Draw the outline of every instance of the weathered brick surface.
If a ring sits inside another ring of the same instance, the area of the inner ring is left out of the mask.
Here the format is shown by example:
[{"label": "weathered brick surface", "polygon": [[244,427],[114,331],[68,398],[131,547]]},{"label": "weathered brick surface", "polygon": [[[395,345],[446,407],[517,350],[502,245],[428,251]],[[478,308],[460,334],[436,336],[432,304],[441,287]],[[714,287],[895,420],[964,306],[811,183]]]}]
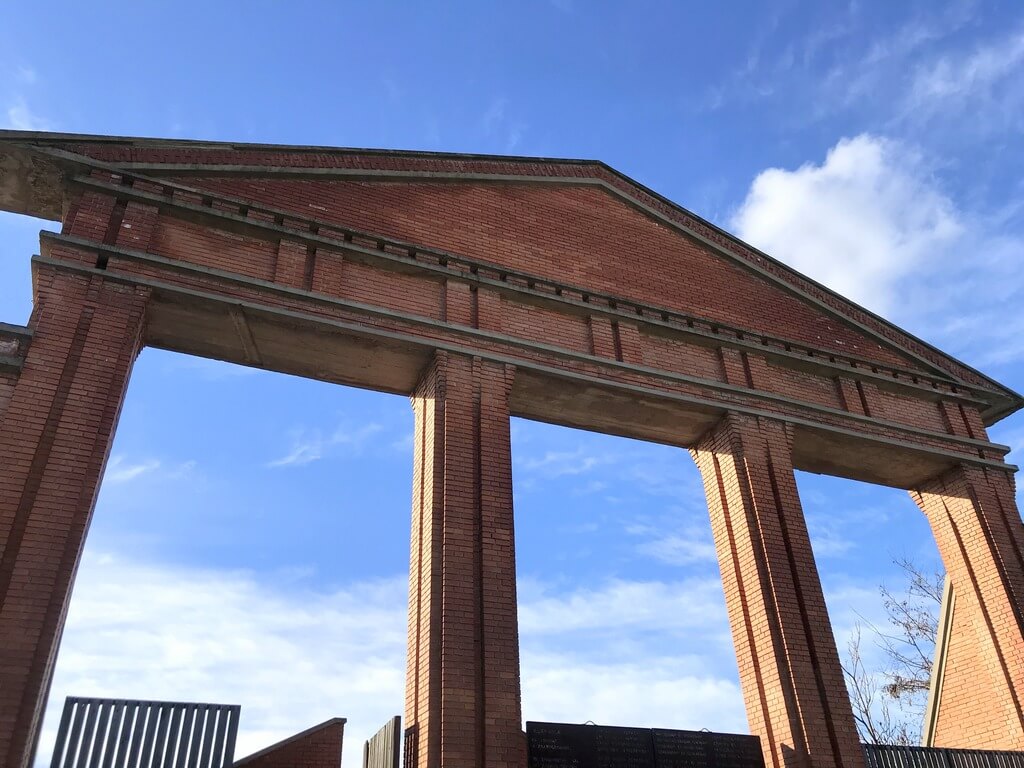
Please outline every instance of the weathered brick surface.
[{"label": "weathered brick surface", "polygon": [[139,350],[146,292],[92,277],[75,277],[41,268],[36,275],[36,304],[31,323],[34,337],[0,425],[0,587],[0,764],[13,768],[27,765],[51,672],[73,578],[132,365]]},{"label": "weathered brick surface", "polygon": [[508,399],[513,372],[503,366],[439,352],[413,396],[415,431],[408,668],[405,718],[408,737],[415,743],[419,768],[439,768],[443,766],[519,767],[524,764],[521,719]]},{"label": "weathered brick surface", "polygon": [[330,720],[246,757],[236,760],[234,764],[237,768],[341,768],[341,763],[345,720],[339,718]]},{"label": "weathered brick surface", "polygon": [[[1019,750],[1024,749],[1024,558],[1024,527],[1015,504],[1013,475],[961,465],[910,494],[928,518],[956,594],[955,621],[947,663],[947,676],[939,709],[936,745]],[[969,627],[975,637],[967,636]]]},{"label": "weathered brick surface", "polygon": [[[1000,715],[1010,703],[1005,701],[1006,691],[1002,687],[990,685],[991,676],[986,666],[986,656],[979,647],[977,630],[974,625],[977,616],[968,609],[954,610],[952,629],[950,635],[950,646],[947,650],[942,684],[935,714],[933,746],[945,747],[1006,748],[1006,733],[1001,730]],[[979,695],[979,690],[983,690],[985,695]],[[994,729],[1000,729],[995,733],[990,732]]]},{"label": "weathered brick surface", "polygon": [[18,377],[16,373],[9,373],[0,371],[0,419],[2,419],[4,412],[13,393],[15,384]]},{"label": "weathered brick surface", "polygon": [[808,766],[815,768],[858,768],[864,762],[801,507],[791,463],[791,431],[784,424],[730,414],[691,451],[703,477],[751,732],[761,737],[767,765],[773,768]]}]

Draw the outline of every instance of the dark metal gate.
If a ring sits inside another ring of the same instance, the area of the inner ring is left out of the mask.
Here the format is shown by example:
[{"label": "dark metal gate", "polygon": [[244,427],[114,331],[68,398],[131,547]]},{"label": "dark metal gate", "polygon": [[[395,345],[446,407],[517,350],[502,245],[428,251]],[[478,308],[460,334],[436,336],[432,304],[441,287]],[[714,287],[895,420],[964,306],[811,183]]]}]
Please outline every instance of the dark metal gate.
[{"label": "dark metal gate", "polygon": [[228,768],[232,765],[240,711],[238,705],[227,705],[67,697],[62,715],[50,768],[123,768],[138,766],[150,768]]}]

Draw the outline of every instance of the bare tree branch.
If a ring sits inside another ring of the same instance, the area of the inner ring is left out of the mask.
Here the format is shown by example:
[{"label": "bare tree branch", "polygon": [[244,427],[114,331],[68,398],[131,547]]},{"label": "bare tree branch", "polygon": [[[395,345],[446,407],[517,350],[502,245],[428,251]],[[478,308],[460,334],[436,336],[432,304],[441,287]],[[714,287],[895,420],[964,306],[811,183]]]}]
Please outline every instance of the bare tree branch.
[{"label": "bare tree branch", "polygon": [[[943,592],[944,576],[941,572],[925,573],[910,558],[898,558],[893,561],[907,576],[906,592],[896,595],[885,584],[879,587],[888,624],[884,631],[867,622],[857,624],[847,644],[847,660],[843,668],[858,729],[864,742],[880,744],[914,745],[919,743],[925,703],[930,684],[935,642],[938,628],[938,612]],[[864,625],[872,634],[876,646],[882,650],[885,661],[884,669],[868,669],[862,650]]]}]

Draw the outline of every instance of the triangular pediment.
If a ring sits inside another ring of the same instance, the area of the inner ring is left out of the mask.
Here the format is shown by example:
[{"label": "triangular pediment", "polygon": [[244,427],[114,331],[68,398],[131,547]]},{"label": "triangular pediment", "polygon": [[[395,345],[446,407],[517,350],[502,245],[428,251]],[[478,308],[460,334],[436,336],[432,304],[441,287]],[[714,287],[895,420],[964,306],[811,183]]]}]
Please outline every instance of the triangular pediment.
[{"label": "triangular pediment", "polygon": [[233,144],[0,132],[0,205],[12,210],[59,219],[54,203],[57,169],[98,163],[253,201],[308,217],[439,250],[620,299],[655,313],[662,309],[726,327],[731,332],[793,343],[800,348],[875,363],[884,368],[915,372],[990,392],[989,421],[1020,407],[1020,397],[980,373],[780,263],[599,162],[390,151]]}]

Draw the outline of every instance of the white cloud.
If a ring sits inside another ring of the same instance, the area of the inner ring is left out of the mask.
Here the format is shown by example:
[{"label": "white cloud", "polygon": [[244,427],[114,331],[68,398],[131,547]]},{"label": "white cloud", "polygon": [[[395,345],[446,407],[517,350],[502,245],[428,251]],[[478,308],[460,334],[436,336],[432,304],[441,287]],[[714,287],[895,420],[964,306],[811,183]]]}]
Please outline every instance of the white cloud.
[{"label": "white cloud", "polygon": [[548,479],[566,476],[586,474],[601,466],[614,462],[614,457],[606,454],[595,454],[582,447],[570,451],[558,450],[550,450],[538,455],[529,455],[515,459],[515,469],[523,471],[527,473],[536,474]]},{"label": "white cloud", "polygon": [[680,534],[673,534],[653,539],[642,544],[638,548],[640,552],[662,562],[672,565],[683,566],[703,562],[715,562],[717,558],[715,547],[709,536],[702,531],[694,529]]},{"label": "white cloud", "polygon": [[531,673],[523,679],[523,707],[530,720],[580,723],[590,721],[600,724],[693,729],[707,728],[722,732],[744,733],[748,730],[739,687],[734,680],[715,676],[702,667],[701,660],[681,655],[646,657],[642,659],[626,657],[609,658],[603,662],[581,663],[570,654],[523,652],[523,668]]},{"label": "white cloud", "polygon": [[358,765],[361,742],[403,706],[406,598],[406,577],[352,584],[333,592],[287,591],[283,584],[267,584],[244,572],[193,569],[87,554],[79,573],[57,669],[37,765],[49,764],[58,712],[66,695],[102,696],[234,703],[243,705],[237,756],[241,756],[333,716],[348,716],[345,765]]},{"label": "white cloud", "polygon": [[518,146],[528,126],[522,121],[508,115],[509,101],[504,97],[497,97],[492,99],[482,116],[480,122],[483,135],[489,139],[502,142],[502,151],[511,152]]},{"label": "white cloud", "polygon": [[863,135],[839,141],[828,153],[822,165],[807,164],[793,171],[775,168],[759,173],[732,222],[739,236],[853,300],[879,312],[887,312],[896,303],[898,282],[919,267],[935,250],[947,248],[964,230],[952,201],[932,186],[917,156],[899,144],[875,136]]},{"label": "white cloud", "polygon": [[164,479],[178,480],[186,477],[193,473],[197,466],[197,461],[189,460],[168,467],[158,459],[149,459],[132,463],[125,459],[124,455],[114,455],[108,462],[103,478],[104,485],[113,484],[125,484],[144,476],[157,477]]},{"label": "white cloud", "polygon": [[945,194],[917,150],[903,143],[867,134],[838,141],[820,165],[810,163],[793,170],[774,168],[759,173],[730,223],[739,236],[834,290],[916,332],[925,333],[928,340],[977,365],[1012,362],[1024,356],[1024,319],[1018,309],[1024,298],[1024,277],[1019,268],[1024,242],[1019,222],[1024,201],[1010,200],[1002,211],[987,215],[964,210]]},{"label": "white cloud", "polygon": [[[161,350],[152,350],[153,353],[162,355],[165,372],[176,374],[180,371],[196,374],[203,381],[215,382],[231,380],[240,377],[259,375],[268,376],[274,373],[261,369],[209,358],[204,358],[191,355],[168,353]],[[151,348],[143,349],[143,355],[149,355]]]},{"label": "white cloud", "polygon": [[490,135],[494,134],[500,125],[504,122],[507,105],[507,98],[499,97],[492,100],[481,119],[481,124],[485,135]]},{"label": "white cloud", "polygon": [[694,578],[668,582],[611,580],[601,584],[553,595],[549,585],[529,580],[520,581],[520,619],[522,654],[524,715],[527,719],[572,722],[594,721],[603,724],[745,731],[745,721],[721,584],[716,578]]},{"label": "white cloud", "polygon": [[150,473],[160,468],[161,462],[155,459],[134,463],[128,463],[122,455],[115,455],[108,462],[102,482],[116,484],[128,482],[145,474]]},{"label": "white cloud", "polygon": [[293,437],[292,446],[289,452],[283,456],[267,463],[267,467],[301,466],[318,460],[323,457],[324,441],[319,433],[305,434],[300,433]]},{"label": "white cloud", "polygon": [[[344,765],[358,765],[361,741],[402,708],[405,664],[406,575],[315,591],[287,574],[254,575],[250,572],[192,568],[87,552],[79,572],[55,676],[37,764],[48,764],[59,712],[66,695],[209,701],[243,706],[237,753],[239,757],[335,715],[348,717]],[[536,582],[521,583],[520,620],[523,654],[525,715],[531,719],[594,719],[601,722],[686,727],[743,728],[743,713],[728,635],[721,585],[713,578],[668,582],[613,581],[561,595]]]},{"label": "white cloud", "polygon": [[23,98],[19,98],[6,109],[6,118],[4,127],[15,130],[32,131],[47,131],[53,129],[50,121],[32,112]]},{"label": "white cloud", "polygon": [[717,578],[692,578],[672,582],[611,580],[595,588],[581,588],[570,593],[551,594],[545,585],[529,581],[520,583],[520,626],[524,637],[585,631],[639,629],[648,633],[657,631],[676,632],[697,630],[715,633],[726,630],[726,613],[721,584]]},{"label": "white cloud", "polygon": [[375,423],[370,423],[354,428],[347,425],[340,425],[331,438],[331,443],[339,445],[343,445],[361,446],[370,438],[383,430],[382,425]]}]

